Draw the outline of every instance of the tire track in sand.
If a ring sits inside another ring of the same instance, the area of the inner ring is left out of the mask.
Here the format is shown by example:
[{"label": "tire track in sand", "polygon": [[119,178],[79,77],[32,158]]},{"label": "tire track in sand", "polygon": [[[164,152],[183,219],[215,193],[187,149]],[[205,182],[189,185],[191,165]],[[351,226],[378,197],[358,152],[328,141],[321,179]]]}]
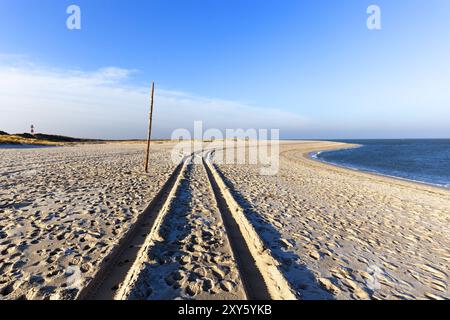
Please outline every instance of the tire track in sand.
[{"label": "tire track in sand", "polygon": [[253,300],[286,299],[295,299],[293,292],[279,270],[277,262],[266,248],[250,223],[246,218],[243,210],[233,198],[211,161],[211,152],[206,152],[198,165],[192,162],[193,156],[186,158],[177,168],[168,182],[144,214],[147,218],[127,240],[123,241],[118,254],[110,259],[80,297],[86,299],[212,299],[249,299]]},{"label": "tire track in sand", "polygon": [[168,200],[173,195],[183,173],[186,169],[186,163],[189,157],[185,157],[175,169],[175,170],[144,212],[140,215],[125,237],[121,239],[117,246],[101,264],[98,271],[94,277],[83,290],[79,293],[77,299],[82,300],[112,300],[116,297],[120,284],[124,282],[129,274],[130,269],[145,244],[149,233],[152,234],[159,225],[161,220],[161,214],[167,210]]},{"label": "tire track in sand", "polygon": [[117,298],[137,300],[148,299],[157,300],[180,299],[211,299],[222,300],[246,298],[240,273],[233,255],[223,222],[218,208],[203,165],[189,162],[161,225],[158,231],[149,237],[149,247],[144,249],[140,258],[135,264],[129,278]]}]

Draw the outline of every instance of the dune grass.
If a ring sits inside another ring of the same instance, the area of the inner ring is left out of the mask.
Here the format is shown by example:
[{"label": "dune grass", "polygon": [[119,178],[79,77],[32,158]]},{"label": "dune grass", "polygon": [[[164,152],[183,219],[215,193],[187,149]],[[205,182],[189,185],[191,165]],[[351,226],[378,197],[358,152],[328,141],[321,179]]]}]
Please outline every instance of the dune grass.
[{"label": "dune grass", "polygon": [[64,144],[59,142],[55,142],[39,139],[35,139],[22,137],[14,135],[0,135],[0,144],[18,145],[22,144],[27,145],[40,145],[59,146]]},{"label": "dune grass", "polygon": [[[55,146],[71,145],[82,144],[97,144],[112,143],[135,144],[145,144],[147,140],[109,140],[87,139],[76,138],[65,136],[56,135],[48,134],[42,134],[38,133],[33,135],[29,133],[9,134],[3,131],[0,131],[0,144],[7,145],[32,145]],[[152,140],[152,144],[161,144],[166,142],[169,140]]]}]

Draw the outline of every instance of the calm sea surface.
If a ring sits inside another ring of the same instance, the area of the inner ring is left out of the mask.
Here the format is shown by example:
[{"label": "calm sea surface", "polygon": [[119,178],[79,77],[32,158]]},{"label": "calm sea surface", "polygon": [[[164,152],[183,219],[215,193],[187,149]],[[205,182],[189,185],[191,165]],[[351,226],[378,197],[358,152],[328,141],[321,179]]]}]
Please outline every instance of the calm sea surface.
[{"label": "calm sea surface", "polygon": [[363,145],[359,148],[333,151],[326,151],[311,155],[322,161],[359,170],[382,174],[444,187],[450,188],[450,139],[425,139],[423,140],[342,140],[339,141]]}]

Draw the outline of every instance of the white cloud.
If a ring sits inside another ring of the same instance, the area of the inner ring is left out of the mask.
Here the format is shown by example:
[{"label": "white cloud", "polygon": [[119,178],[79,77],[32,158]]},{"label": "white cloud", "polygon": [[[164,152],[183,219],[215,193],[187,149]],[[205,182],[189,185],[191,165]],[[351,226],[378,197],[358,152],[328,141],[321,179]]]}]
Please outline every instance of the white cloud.
[{"label": "white cloud", "polygon": [[[63,134],[83,137],[104,138],[143,138],[147,127],[149,94],[149,88],[130,86],[127,82],[135,71],[112,67],[100,69],[93,72],[70,70],[57,70],[36,65],[28,61],[25,56],[14,56],[0,55],[0,130],[15,132],[27,131],[32,122],[40,132]],[[308,122],[301,116],[274,108],[260,108],[237,102],[197,96],[158,88],[155,103],[155,137],[169,137],[173,130],[179,128],[191,128],[195,120],[203,120],[206,128],[278,128],[292,131]]]}]

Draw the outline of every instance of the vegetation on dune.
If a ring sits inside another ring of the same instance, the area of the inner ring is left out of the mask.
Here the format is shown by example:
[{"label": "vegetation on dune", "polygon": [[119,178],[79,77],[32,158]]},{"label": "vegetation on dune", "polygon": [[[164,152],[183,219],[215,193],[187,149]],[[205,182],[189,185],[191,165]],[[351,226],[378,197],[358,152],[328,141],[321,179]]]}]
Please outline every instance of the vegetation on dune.
[{"label": "vegetation on dune", "polygon": [[14,135],[0,135],[0,144],[4,144],[17,145],[21,144],[36,145],[61,145],[61,143],[59,143],[43,140],[32,138],[25,138],[20,136]]},{"label": "vegetation on dune", "polygon": [[28,133],[16,134],[9,134],[3,131],[0,131],[0,144],[5,144],[16,145],[20,144],[31,145],[62,145],[70,143],[79,143],[96,142],[100,142],[97,140],[81,139],[63,136],[43,134],[32,134]]},{"label": "vegetation on dune", "polygon": [[83,139],[64,136],[57,135],[41,134],[40,133],[34,134],[25,133],[23,134],[16,134],[16,137],[17,136],[29,139],[34,139],[43,140],[51,142],[63,142],[61,143],[70,142],[99,142],[100,140],[87,139]]},{"label": "vegetation on dune", "polygon": [[[83,139],[64,136],[57,135],[43,134],[38,133],[36,134],[25,133],[17,134],[9,134],[5,132],[0,130],[0,144],[19,145],[21,144],[26,145],[52,145],[57,146],[74,144],[93,143],[133,143],[140,144],[146,142],[143,140],[107,140]],[[164,143],[164,140],[155,140],[151,143],[159,144]]]}]

